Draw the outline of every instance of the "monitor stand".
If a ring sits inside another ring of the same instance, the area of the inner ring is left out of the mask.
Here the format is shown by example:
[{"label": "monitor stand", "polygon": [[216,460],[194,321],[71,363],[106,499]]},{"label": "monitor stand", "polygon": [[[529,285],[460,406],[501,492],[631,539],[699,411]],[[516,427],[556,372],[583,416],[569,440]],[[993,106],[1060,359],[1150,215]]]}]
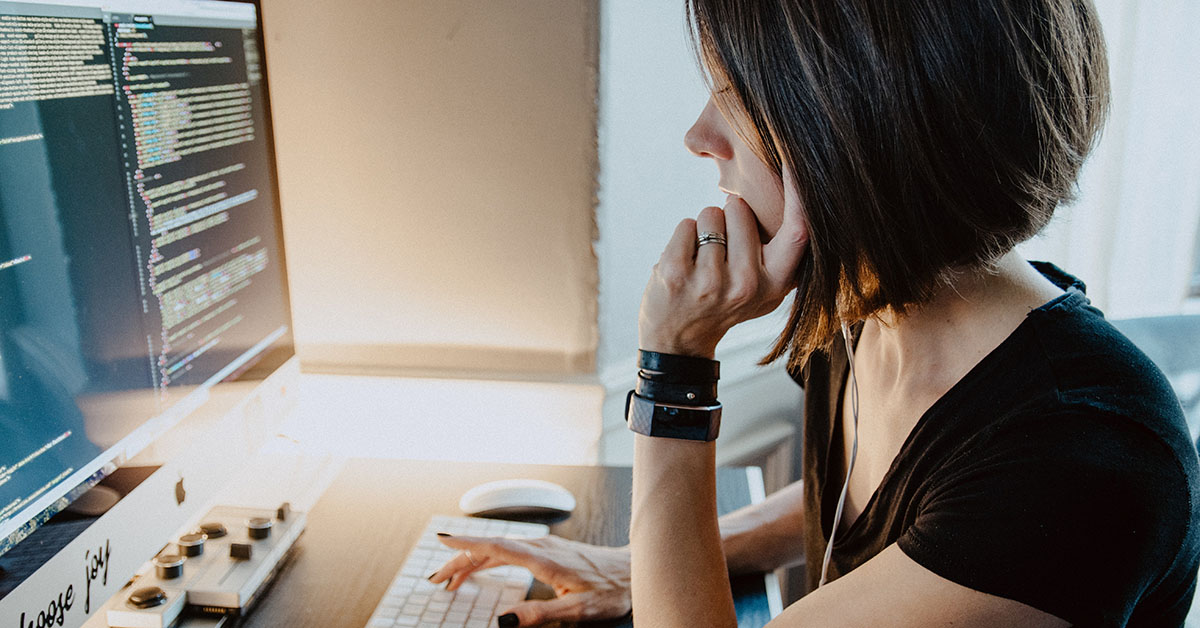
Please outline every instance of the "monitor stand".
[{"label": "monitor stand", "polygon": [[97,485],[83,495],[64,510],[64,512],[83,517],[99,517],[117,504],[123,495],[119,492],[107,486]]}]

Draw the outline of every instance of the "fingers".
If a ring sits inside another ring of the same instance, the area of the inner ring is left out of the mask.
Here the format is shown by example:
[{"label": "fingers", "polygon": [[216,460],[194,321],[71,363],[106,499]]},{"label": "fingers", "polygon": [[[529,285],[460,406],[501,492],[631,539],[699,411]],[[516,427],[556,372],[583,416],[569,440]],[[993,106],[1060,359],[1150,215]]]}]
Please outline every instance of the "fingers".
[{"label": "fingers", "polygon": [[590,591],[575,593],[571,593],[549,600],[531,600],[520,603],[507,610],[501,617],[515,614],[517,621],[506,620],[499,625],[518,626],[522,628],[539,625],[555,621],[575,623],[580,621],[614,619],[628,614],[631,610],[629,596],[606,595]]},{"label": "fingers", "polygon": [[731,196],[724,209],[724,217],[727,231],[728,247],[727,256],[731,274],[739,277],[746,272],[755,272],[761,261],[762,244],[758,232],[758,222],[749,206],[739,197]]},{"label": "fingers", "polygon": [[466,537],[438,536],[439,540],[448,546],[461,551],[429,577],[429,581],[438,584],[445,582],[447,590],[457,589],[473,572],[505,564],[494,556],[482,550],[482,539],[474,539]]},{"label": "fingers", "polygon": [[485,558],[467,550],[458,554],[439,570],[429,577],[429,581],[438,584],[445,582],[446,590],[452,591],[458,589],[470,576],[476,572],[506,564],[492,557]]},{"label": "fingers", "polygon": [[769,280],[777,286],[787,286],[792,283],[792,279],[808,244],[809,235],[794,176],[790,169],[785,166],[782,179],[784,202],[784,213],[782,225],[777,233],[762,249],[764,269]]},{"label": "fingers", "polygon": [[[726,224],[724,211],[715,207],[706,207],[699,215],[696,220],[696,229],[697,235],[705,233],[713,233],[726,234]],[[706,245],[697,247],[695,255],[697,268],[717,269],[725,262],[727,245],[711,243]]]},{"label": "fingers", "polygon": [[696,221],[691,219],[685,219],[678,224],[661,257],[661,262],[668,266],[679,268],[689,267],[693,262],[697,237],[697,228]]},{"label": "fingers", "polygon": [[447,590],[456,590],[473,572],[504,565],[515,565],[527,568],[537,577],[546,574],[549,570],[546,561],[528,552],[523,545],[508,539],[500,538],[485,538],[461,536],[444,536],[439,535],[438,539],[445,545],[462,551],[449,561],[428,579],[437,585],[445,581]]},{"label": "fingers", "polygon": [[[540,625],[552,621],[561,620],[573,622],[589,618],[583,615],[583,609],[582,598],[588,594],[582,593],[568,595],[547,600],[532,600],[523,602],[512,607],[501,615],[499,625],[503,626],[507,623],[511,626],[527,627]],[[518,621],[514,624],[509,620],[504,620],[505,615],[515,615]]]}]

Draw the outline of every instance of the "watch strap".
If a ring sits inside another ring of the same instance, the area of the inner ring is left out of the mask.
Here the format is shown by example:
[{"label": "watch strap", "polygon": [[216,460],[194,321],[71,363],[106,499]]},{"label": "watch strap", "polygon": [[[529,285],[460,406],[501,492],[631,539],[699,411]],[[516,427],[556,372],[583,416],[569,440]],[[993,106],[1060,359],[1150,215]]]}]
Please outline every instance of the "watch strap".
[{"label": "watch strap", "polygon": [[648,436],[700,441],[713,441],[718,437],[722,410],[722,406],[718,403],[706,406],[687,406],[653,401],[639,396],[636,392],[631,390],[627,396],[626,407],[626,417],[629,429],[633,432]]}]

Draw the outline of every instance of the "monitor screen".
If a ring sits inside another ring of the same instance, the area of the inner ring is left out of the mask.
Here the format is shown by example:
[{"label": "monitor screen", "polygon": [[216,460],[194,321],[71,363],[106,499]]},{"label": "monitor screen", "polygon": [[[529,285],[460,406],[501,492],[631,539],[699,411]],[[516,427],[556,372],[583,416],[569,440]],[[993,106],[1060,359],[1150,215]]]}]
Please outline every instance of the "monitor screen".
[{"label": "monitor screen", "polygon": [[291,324],[256,6],[250,3],[195,0],[58,0],[0,3],[0,552],[7,550],[57,509],[205,401],[214,383],[266,373],[292,355]]}]

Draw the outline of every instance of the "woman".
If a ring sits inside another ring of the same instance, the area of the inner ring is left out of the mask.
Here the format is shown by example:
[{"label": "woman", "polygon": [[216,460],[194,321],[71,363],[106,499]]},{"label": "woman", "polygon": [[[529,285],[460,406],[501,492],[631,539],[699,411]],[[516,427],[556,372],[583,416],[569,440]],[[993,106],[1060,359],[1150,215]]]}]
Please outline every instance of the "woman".
[{"label": "woman", "polygon": [[[1178,404],[1160,372],[1088,304],[1081,283],[1051,265],[1025,263],[1012,247],[1035,234],[1070,193],[1107,110],[1107,70],[1099,24],[1087,0],[775,0],[688,0],[697,53],[711,81],[712,97],[684,141],[692,152],[717,162],[728,203],[679,224],[645,290],[639,324],[642,370],[629,409],[636,440],[631,547],[595,548],[554,538],[531,542],[449,538],[446,544],[465,551],[430,578],[455,589],[473,570],[505,563],[523,564],[560,593],[554,601],[522,603],[500,619],[501,627],[634,613],[640,626],[734,625],[727,573],[768,570],[806,557],[811,593],[787,608],[775,623],[796,626],[1179,626],[1192,600],[1200,554],[1200,470]],[[792,289],[796,296],[789,322],[766,361],[788,356],[789,371],[806,390],[804,480],[718,522],[714,499],[715,346],[730,326],[773,310]]]}]

